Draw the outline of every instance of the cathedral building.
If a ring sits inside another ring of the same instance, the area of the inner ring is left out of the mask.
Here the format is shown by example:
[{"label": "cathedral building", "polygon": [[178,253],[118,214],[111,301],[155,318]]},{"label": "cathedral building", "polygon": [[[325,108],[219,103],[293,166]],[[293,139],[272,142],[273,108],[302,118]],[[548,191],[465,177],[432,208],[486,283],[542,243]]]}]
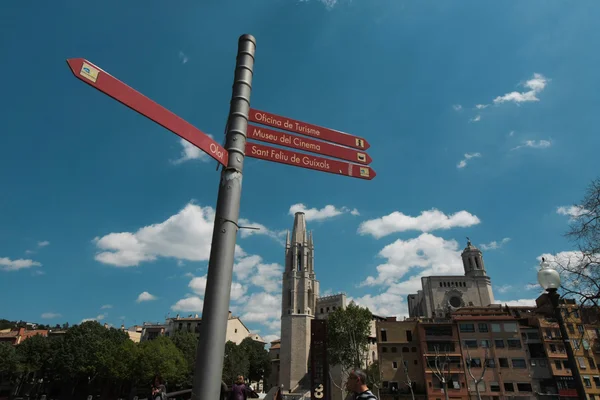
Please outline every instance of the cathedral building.
[{"label": "cathedral building", "polygon": [[433,276],[421,278],[422,289],[415,294],[408,294],[408,308],[410,317],[445,318],[449,313],[461,307],[486,306],[494,303],[494,299],[490,277],[486,273],[482,252],[472,244],[468,237],[468,243],[461,255],[465,274],[461,276]]}]

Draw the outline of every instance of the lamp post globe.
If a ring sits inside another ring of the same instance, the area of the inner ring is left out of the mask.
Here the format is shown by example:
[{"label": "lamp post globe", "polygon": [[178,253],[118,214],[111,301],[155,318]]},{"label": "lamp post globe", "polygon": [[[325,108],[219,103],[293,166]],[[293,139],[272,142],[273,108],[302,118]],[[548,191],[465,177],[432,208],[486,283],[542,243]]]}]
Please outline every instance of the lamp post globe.
[{"label": "lamp post globe", "polygon": [[538,281],[541,287],[546,290],[556,290],[560,287],[561,281],[560,274],[554,269],[550,265],[543,257],[540,265],[540,269],[538,272]]}]

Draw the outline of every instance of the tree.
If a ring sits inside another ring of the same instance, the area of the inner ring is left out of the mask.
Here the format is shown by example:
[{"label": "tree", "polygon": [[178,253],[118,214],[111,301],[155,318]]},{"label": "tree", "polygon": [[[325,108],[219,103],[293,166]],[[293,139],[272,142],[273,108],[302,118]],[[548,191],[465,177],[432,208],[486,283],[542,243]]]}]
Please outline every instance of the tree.
[{"label": "tree", "polygon": [[264,348],[264,344],[256,341],[249,337],[247,337],[240,343],[240,347],[248,359],[248,380],[258,382],[265,379],[271,373],[271,361],[269,357],[268,351]]},{"label": "tree", "polygon": [[488,352],[487,348],[485,349],[483,366],[480,365],[479,367],[482,367],[480,375],[476,378],[471,369],[474,363],[469,351],[467,351],[468,356],[466,360],[468,373],[474,383],[475,388],[477,397],[478,400],[481,400],[481,396],[480,391],[479,384],[483,379],[484,376],[487,369],[488,361]]},{"label": "tree", "polygon": [[16,353],[19,365],[19,370],[24,373],[39,372],[43,372],[48,367],[48,363],[51,357],[51,350],[48,338],[41,335],[35,335],[23,341],[16,348]]},{"label": "tree", "polygon": [[372,389],[376,390],[378,397],[380,397],[380,390],[382,383],[382,376],[379,364],[378,362],[373,362],[366,368],[367,380],[367,385]]},{"label": "tree", "polygon": [[187,367],[187,378],[185,383],[192,384],[192,375],[194,370],[196,357],[196,352],[198,340],[194,333],[180,330],[175,332],[171,339],[176,347],[180,350],[186,361]]},{"label": "tree", "polygon": [[181,352],[169,338],[165,337],[158,337],[158,338],[140,343],[139,347],[138,368],[138,377],[141,381],[150,382],[156,374],[160,374],[169,384],[176,385],[184,382],[188,374],[187,369],[188,365],[184,356]]},{"label": "tree", "polygon": [[405,378],[404,384],[408,386],[409,389],[411,394],[412,400],[415,400],[414,390],[413,386],[413,382],[410,376],[407,365],[401,353],[400,359],[402,366],[404,372]]},{"label": "tree", "polygon": [[249,361],[247,356],[244,352],[242,348],[231,341],[227,341],[225,347],[224,362],[223,366],[222,379],[225,383],[229,384],[235,381],[235,378],[239,375],[247,376],[249,369]]},{"label": "tree", "polygon": [[581,202],[564,211],[571,216],[570,225],[566,235],[578,248],[580,252],[568,252],[560,253],[554,257],[555,266],[562,276],[562,286],[564,295],[578,299],[581,306],[592,305],[598,307],[600,299],[600,178],[596,178],[589,185]]},{"label": "tree", "polygon": [[0,372],[10,373],[16,370],[17,366],[17,355],[15,347],[12,344],[4,342],[0,342]]},{"label": "tree", "polygon": [[[338,308],[328,316],[327,333],[328,361],[331,366],[340,365],[342,369],[345,373],[351,369],[356,368],[363,368],[366,363],[366,357],[368,353],[369,338],[371,330],[372,313],[367,308],[363,308],[352,302],[344,309]],[[343,393],[342,382],[339,385],[335,384]]]}]

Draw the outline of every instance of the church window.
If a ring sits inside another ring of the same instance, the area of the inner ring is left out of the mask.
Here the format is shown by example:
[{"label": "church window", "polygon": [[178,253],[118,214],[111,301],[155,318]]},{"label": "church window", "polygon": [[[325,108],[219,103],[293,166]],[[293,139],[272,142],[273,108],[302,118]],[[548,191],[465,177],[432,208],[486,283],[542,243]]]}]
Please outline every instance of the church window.
[{"label": "church window", "polygon": [[321,313],[324,313],[324,309],[322,307],[320,310]]},{"label": "church window", "polygon": [[439,284],[440,287],[443,287],[443,283],[441,281]]},{"label": "church window", "polygon": [[409,348],[407,347],[403,347],[402,350],[403,353],[405,353],[409,352]]},{"label": "church window", "polygon": [[480,263],[479,262],[479,258],[476,258],[475,260],[477,268],[477,269],[481,269]]},{"label": "church window", "polygon": [[391,347],[391,351],[392,353],[396,353],[397,351],[397,347]]},{"label": "church window", "polygon": [[297,256],[297,271],[301,271],[302,269],[302,245],[300,244],[298,245]]},{"label": "church window", "polygon": [[372,351],[372,360],[375,360],[376,356],[375,351]]},{"label": "church window", "polygon": [[300,314],[301,314],[301,310],[299,308],[297,313]]},{"label": "church window", "polygon": [[292,292],[290,288],[288,291],[288,306],[291,306],[292,304]]},{"label": "church window", "polygon": [[326,309],[328,313],[330,311],[330,307],[328,307]]},{"label": "church window", "polygon": [[469,264],[471,269],[472,269],[474,268],[473,263],[473,259],[471,258],[469,258]]}]

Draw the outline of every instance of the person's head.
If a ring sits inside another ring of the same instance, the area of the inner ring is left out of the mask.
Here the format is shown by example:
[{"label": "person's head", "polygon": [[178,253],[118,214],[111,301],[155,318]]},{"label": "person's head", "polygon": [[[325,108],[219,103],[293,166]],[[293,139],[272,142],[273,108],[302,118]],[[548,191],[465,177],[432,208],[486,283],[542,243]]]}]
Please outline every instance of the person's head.
[{"label": "person's head", "polygon": [[153,383],[154,383],[154,386],[158,386],[162,384],[164,384],[164,382],[163,378],[159,375],[157,375],[159,374],[155,375]]},{"label": "person's head", "polygon": [[367,379],[366,374],[362,369],[356,369],[351,371],[348,377],[346,384],[346,388],[350,391],[357,393],[361,393],[369,389],[368,388],[366,383]]},{"label": "person's head", "polygon": [[235,382],[238,384],[243,384],[244,382],[244,377],[242,375],[238,375]]}]

